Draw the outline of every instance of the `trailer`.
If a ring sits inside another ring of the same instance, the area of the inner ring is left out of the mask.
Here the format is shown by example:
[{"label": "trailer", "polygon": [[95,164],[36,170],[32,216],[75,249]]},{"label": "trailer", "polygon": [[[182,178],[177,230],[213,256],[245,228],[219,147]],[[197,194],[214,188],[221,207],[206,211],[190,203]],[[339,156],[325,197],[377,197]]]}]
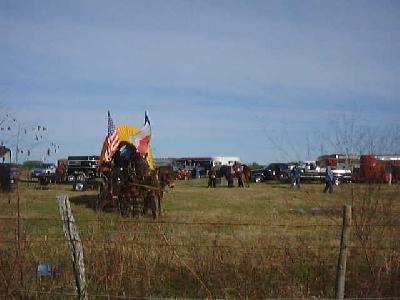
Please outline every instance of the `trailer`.
[{"label": "trailer", "polygon": [[358,171],[354,173],[353,179],[354,181],[364,183],[368,182],[383,183],[400,183],[400,156],[394,155],[361,155],[360,160],[360,167]]}]

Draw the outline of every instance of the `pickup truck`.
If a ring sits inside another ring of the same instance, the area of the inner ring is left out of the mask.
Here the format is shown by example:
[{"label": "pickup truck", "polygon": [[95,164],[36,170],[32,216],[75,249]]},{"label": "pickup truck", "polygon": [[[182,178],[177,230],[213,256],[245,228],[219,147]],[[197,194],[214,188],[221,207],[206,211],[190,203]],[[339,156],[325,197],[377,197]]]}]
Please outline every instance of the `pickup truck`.
[{"label": "pickup truck", "polygon": [[[290,169],[287,164],[283,163],[273,163],[262,169],[251,170],[251,177],[253,181],[257,183],[269,180],[277,180],[286,182],[291,178]],[[301,178],[301,182],[325,182],[325,168],[321,168],[317,167],[311,168],[307,165],[301,164],[299,166],[301,170],[300,176]],[[352,175],[350,170],[333,170],[334,177],[336,185],[343,183],[351,182]]]},{"label": "pickup truck", "polygon": [[67,178],[68,182],[83,181],[89,178],[94,178],[98,176],[99,156],[94,155],[90,156],[69,156],[67,162]]},{"label": "pickup truck", "polygon": [[268,180],[273,180],[286,181],[289,179],[290,175],[290,171],[287,163],[270,163],[266,168],[262,169],[252,170],[251,173],[251,177],[254,182],[262,182]]},{"label": "pickup truck", "polygon": [[56,167],[55,164],[51,163],[42,163],[40,166],[35,168],[31,170],[31,177],[33,178],[37,178],[42,175],[44,174],[47,175],[55,175],[56,171]]}]

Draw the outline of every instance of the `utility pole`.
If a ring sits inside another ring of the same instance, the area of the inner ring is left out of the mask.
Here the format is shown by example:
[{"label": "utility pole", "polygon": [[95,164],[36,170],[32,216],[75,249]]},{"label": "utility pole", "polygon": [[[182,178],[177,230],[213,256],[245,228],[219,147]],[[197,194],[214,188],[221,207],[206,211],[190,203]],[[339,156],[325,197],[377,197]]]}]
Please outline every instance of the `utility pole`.
[{"label": "utility pole", "polygon": [[18,124],[17,138],[16,145],[16,154],[15,156],[16,164],[18,164],[18,156],[20,149],[19,151],[19,146],[20,130],[21,126],[19,122]]}]

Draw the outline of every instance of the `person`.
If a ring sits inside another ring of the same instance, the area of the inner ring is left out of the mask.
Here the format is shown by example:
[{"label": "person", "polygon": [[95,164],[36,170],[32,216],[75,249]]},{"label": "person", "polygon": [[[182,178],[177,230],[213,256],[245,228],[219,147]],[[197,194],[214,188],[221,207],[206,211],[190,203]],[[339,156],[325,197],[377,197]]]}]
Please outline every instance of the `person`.
[{"label": "person", "polygon": [[244,187],[243,177],[243,173],[239,173],[238,175],[237,173],[238,183],[238,187]]},{"label": "person", "polygon": [[292,181],[292,186],[294,189],[295,185],[299,190],[300,186],[300,177],[301,179],[300,172],[300,167],[299,169],[298,164],[296,164],[291,171]]},{"label": "person", "polygon": [[386,164],[385,171],[388,175],[388,185],[391,185],[392,184],[393,174],[392,165],[389,163],[387,166]]},{"label": "person", "polygon": [[211,188],[216,188],[216,179],[217,171],[215,167],[211,167],[211,168],[208,173],[209,180],[208,183],[208,188],[213,187]]},{"label": "person", "polygon": [[201,178],[201,168],[199,164],[197,164],[197,166],[195,168],[195,178],[197,179]]},{"label": "person", "polygon": [[243,166],[237,162],[235,162],[233,166],[234,174],[235,177],[237,177],[238,183],[238,187],[244,187],[243,178],[242,179],[243,173]]},{"label": "person", "polygon": [[329,189],[329,193],[332,193],[333,191],[334,178],[333,173],[330,166],[327,166],[326,168],[325,177],[326,185],[324,191],[325,194]]},{"label": "person", "polygon": [[232,166],[230,166],[227,170],[226,178],[228,182],[228,187],[230,188],[234,187],[233,179],[235,172]]}]

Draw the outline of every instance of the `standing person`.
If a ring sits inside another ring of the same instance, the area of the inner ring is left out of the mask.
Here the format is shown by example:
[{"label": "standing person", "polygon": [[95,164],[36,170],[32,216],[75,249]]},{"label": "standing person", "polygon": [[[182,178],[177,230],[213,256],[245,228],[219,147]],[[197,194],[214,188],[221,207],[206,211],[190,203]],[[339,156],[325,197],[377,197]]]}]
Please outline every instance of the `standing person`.
[{"label": "standing person", "polygon": [[216,186],[216,179],[217,171],[215,167],[213,165],[209,171],[208,175],[209,179],[208,184],[208,188],[212,187],[213,188],[217,187]]},{"label": "standing person", "polygon": [[392,165],[389,163],[387,166],[386,164],[385,171],[388,175],[388,185],[391,185],[392,183],[393,176],[393,172]]},{"label": "standing person", "polygon": [[237,174],[238,182],[238,187],[244,187],[243,178],[243,173],[239,173]]},{"label": "standing person", "polygon": [[234,187],[233,179],[235,172],[232,166],[231,166],[225,171],[227,171],[226,178],[228,182],[228,187],[230,188]]},{"label": "standing person", "polygon": [[327,166],[326,169],[325,178],[326,184],[325,188],[323,192],[326,193],[329,189],[329,193],[332,193],[333,191],[334,178],[333,173],[330,166]]},{"label": "standing person", "polygon": [[243,173],[243,166],[240,164],[236,162],[235,162],[233,166],[234,174],[235,177],[237,177],[238,183],[238,187],[244,187],[243,178],[242,179]]},{"label": "standing person", "polygon": [[292,186],[294,189],[295,185],[299,190],[300,188],[300,177],[301,179],[300,172],[300,167],[299,169],[298,164],[296,164],[291,171],[292,181]]}]

